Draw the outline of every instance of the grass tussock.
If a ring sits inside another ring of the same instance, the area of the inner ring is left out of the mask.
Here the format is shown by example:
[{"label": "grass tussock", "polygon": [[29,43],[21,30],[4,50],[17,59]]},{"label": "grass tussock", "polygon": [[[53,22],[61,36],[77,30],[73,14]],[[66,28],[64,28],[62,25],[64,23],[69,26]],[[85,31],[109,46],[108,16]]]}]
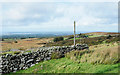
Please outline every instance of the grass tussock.
[{"label": "grass tussock", "polygon": [[62,57],[62,54],[59,52],[53,52],[51,55],[51,59],[58,59]]},{"label": "grass tussock", "polygon": [[[104,45],[103,47],[99,47],[98,45],[98,47],[96,46],[92,49],[94,50],[87,51],[89,50],[77,51],[71,51],[71,52],[66,54],[65,56],[68,58],[73,60],[77,62],[82,62],[83,63],[87,62],[93,64],[115,64],[119,62],[120,62],[120,58],[118,56],[118,45],[114,46],[109,46],[108,48],[108,45]],[[97,49],[94,49],[95,48]]]}]

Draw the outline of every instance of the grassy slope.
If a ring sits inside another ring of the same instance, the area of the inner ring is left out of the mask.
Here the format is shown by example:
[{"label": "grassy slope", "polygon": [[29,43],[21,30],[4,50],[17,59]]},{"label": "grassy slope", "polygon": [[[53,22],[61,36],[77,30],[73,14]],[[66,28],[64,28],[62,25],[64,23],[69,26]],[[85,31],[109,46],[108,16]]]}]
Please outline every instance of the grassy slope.
[{"label": "grassy slope", "polygon": [[74,60],[78,62],[87,62],[93,64],[114,64],[118,62],[120,58],[118,56],[119,53],[120,54],[119,52],[118,54],[118,45],[117,43],[112,43],[114,44],[111,43],[109,44],[102,44],[94,46],[92,46],[88,49],[91,49],[89,50],[90,51],[86,50],[78,51],[80,50],[74,51],[72,51],[66,54],[66,57],[70,59]]},{"label": "grassy slope", "polygon": [[[107,35],[92,35],[87,37],[91,38],[98,37],[105,36]],[[84,39],[82,38],[76,38],[76,40],[79,39]],[[74,40],[74,38],[70,39],[73,40]]]},{"label": "grassy slope", "polygon": [[[90,38],[99,37],[102,36],[106,36],[104,35],[92,35],[90,36],[88,37]],[[76,40],[80,39],[84,39],[82,38],[80,38],[76,37]],[[64,41],[65,40],[68,38],[64,37]],[[68,40],[74,40],[74,38],[70,39]],[[70,36],[69,35],[69,37],[70,37]]]},{"label": "grassy slope", "polygon": [[[41,62],[38,64],[37,64],[34,66],[26,70],[22,70],[15,72],[18,73],[118,73],[118,64],[120,65],[120,63],[116,64],[111,65],[109,64],[110,65],[99,64],[95,65],[88,63],[84,62],[86,63],[80,63],[76,62],[73,60],[65,58],[61,58],[63,59],[56,59],[47,61]],[[94,51],[97,53],[99,53],[99,51]],[[102,46],[101,50],[103,48]],[[85,56],[84,58],[86,58]]]},{"label": "grassy slope", "polygon": [[[118,64],[110,65],[100,65],[102,64],[98,65],[94,65],[86,63],[78,63],[66,58],[62,58],[60,59],[56,59],[47,61],[41,62],[38,64],[37,64],[34,66],[26,70],[22,70],[15,73],[118,73]],[[120,66],[120,63],[119,64]]]},{"label": "grassy slope", "polygon": [[[18,73],[118,73],[118,65],[120,65],[120,63],[116,64],[106,64],[108,65],[102,64],[91,64],[87,62],[80,62],[82,63],[75,61],[77,60],[73,60],[66,58],[60,58],[62,59],[57,59],[46,61],[41,62],[38,64],[37,64],[34,66],[26,70],[22,70],[15,72]],[[114,52],[115,51],[115,53],[117,49],[115,48],[119,45],[115,43],[114,42],[114,46],[113,44],[109,44],[109,46],[106,45],[108,44],[104,44],[98,45],[98,47],[97,49],[95,45],[95,47],[93,46],[90,47],[90,50],[94,50],[92,49],[96,50],[90,55],[94,56],[93,58],[92,56],[92,59],[96,59],[98,58],[94,58],[95,56],[93,55],[96,55],[96,52],[101,54],[101,52],[105,53],[107,52],[111,52],[114,54],[108,53],[111,55],[115,54],[116,55]],[[86,53],[82,55],[82,59],[83,58],[85,59],[90,58],[85,56],[86,54]],[[109,50],[113,49],[114,51],[110,51],[107,49],[111,49]],[[106,52],[103,52],[104,49]],[[102,54],[103,56],[105,55],[103,54]],[[109,57],[111,57],[110,55]],[[88,54],[89,56],[89,53]],[[120,69],[120,66],[119,67]]]}]

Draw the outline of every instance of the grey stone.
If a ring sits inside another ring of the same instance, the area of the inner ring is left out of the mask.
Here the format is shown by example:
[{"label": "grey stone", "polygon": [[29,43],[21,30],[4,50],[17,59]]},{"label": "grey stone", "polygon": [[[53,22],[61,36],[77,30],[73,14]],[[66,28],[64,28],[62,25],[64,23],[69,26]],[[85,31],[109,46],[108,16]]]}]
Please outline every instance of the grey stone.
[{"label": "grey stone", "polygon": [[[63,47],[58,46],[54,46],[52,47],[45,47],[37,48],[37,49],[35,52],[34,49],[32,50],[33,52],[20,54],[18,55],[13,55],[13,56],[9,54],[4,55],[0,57],[0,61],[2,58],[2,60],[0,63],[1,64],[0,67],[4,74],[5,73],[14,72],[12,71],[16,72],[17,70],[26,69],[29,67],[31,67],[35,65],[35,64],[39,64],[37,63],[43,60],[45,61],[46,60],[50,60],[51,58],[51,54],[54,52],[58,51],[61,55],[62,56],[64,56],[64,54],[73,50],[74,50],[74,46],[61,46]],[[89,48],[88,45],[84,44],[84,45],[77,44],[76,47],[78,50]]]},{"label": "grey stone", "polygon": [[31,67],[35,65],[36,64],[32,64]]},{"label": "grey stone", "polygon": [[17,71],[17,68],[14,68],[14,71]]},{"label": "grey stone", "polygon": [[22,62],[19,66],[20,68],[24,67],[24,64]]}]

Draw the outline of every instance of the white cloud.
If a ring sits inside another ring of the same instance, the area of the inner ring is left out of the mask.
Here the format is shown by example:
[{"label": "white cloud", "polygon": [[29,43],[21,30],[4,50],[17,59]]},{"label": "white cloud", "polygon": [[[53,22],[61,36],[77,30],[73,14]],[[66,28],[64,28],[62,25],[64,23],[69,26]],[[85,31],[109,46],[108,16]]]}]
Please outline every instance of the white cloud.
[{"label": "white cloud", "polygon": [[[25,15],[21,12],[20,13],[20,9],[11,9],[13,10],[9,10],[8,12],[5,12],[5,17],[7,17],[9,19],[18,20],[23,19]],[[23,10],[22,9],[22,11],[23,11]]]},{"label": "white cloud", "polygon": [[118,2],[120,0],[1,0],[0,2]]},{"label": "white cloud", "polygon": [[2,35],[2,5],[0,3],[0,12],[1,10],[0,15],[0,35]]},{"label": "white cloud", "polygon": [[[117,11],[117,3],[85,3],[79,2],[81,3],[20,3],[16,4],[14,3],[12,4],[8,3],[3,7],[6,9],[2,10],[5,12],[4,15],[6,17],[4,23],[5,21],[4,28],[2,29],[12,31],[12,30],[17,31],[54,31],[72,31],[73,27],[73,23],[75,19],[78,28],[76,29],[83,31],[87,30],[88,31],[97,30],[101,31],[103,30],[107,31],[109,30],[116,31],[117,25],[116,27],[117,21],[117,12],[114,11]],[[108,28],[111,27],[112,29]],[[9,12],[6,12],[7,11]],[[13,26],[15,27],[12,27]]]}]

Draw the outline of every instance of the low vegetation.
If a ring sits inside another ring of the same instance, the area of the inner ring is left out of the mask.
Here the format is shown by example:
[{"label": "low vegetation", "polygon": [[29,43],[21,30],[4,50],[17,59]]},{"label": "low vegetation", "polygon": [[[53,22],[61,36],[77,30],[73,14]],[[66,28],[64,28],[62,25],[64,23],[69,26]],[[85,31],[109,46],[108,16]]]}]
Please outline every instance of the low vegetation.
[{"label": "low vegetation", "polygon": [[[72,51],[68,53],[65,54],[65,57],[61,58],[62,57],[60,53],[58,52],[53,52],[51,56],[52,60],[44,61],[39,63],[32,67],[25,70],[21,70],[16,72],[17,73],[118,73],[119,66],[117,65],[120,65],[120,57],[118,56],[120,53],[118,50],[118,48],[120,44],[120,35],[113,35],[115,36],[110,35],[106,36],[107,35],[92,35],[86,34],[90,36],[88,36],[82,35],[81,37],[77,37],[76,39],[76,43],[86,44],[90,47],[89,50],[85,50],[77,51],[79,50]],[[31,39],[26,39],[18,40],[18,43],[9,43],[9,45],[5,45],[5,41],[4,44],[2,44],[4,48],[5,46],[9,47],[14,44],[16,46],[18,46],[19,45],[18,49],[23,50],[25,50],[27,48],[38,47],[42,47],[37,45],[41,45],[41,41],[42,43],[46,43],[45,46],[68,46],[73,45],[73,35],[70,36],[64,37],[58,37],[50,39],[48,37],[47,41],[46,39],[41,39],[33,40],[34,38],[33,39],[32,37],[32,41],[27,41]],[[11,54],[16,53],[14,54],[19,54],[19,52],[11,52]],[[83,38],[83,37],[87,37],[88,38]],[[11,73],[11,75],[13,74],[15,73]],[[21,45],[23,43],[24,45]],[[13,48],[15,47],[10,47]],[[24,44],[28,44],[26,45]],[[21,48],[23,49],[20,49]]]},{"label": "low vegetation", "polygon": [[19,42],[15,40],[14,43],[18,43]]},{"label": "low vegetation", "polygon": [[[109,65],[110,64],[106,65],[100,64],[99,65],[95,65],[88,63],[81,63],[75,62],[67,58],[63,58],[59,59],[54,59],[47,61],[41,62],[38,64],[37,64],[34,66],[25,70],[21,70],[16,72],[15,75],[17,73],[118,73],[118,65],[120,65],[120,62],[119,64]],[[11,75],[12,75],[15,73],[11,73]]]},{"label": "low vegetation", "polygon": [[54,42],[63,41],[64,39],[64,37],[55,37],[53,40]]},{"label": "low vegetation", "polygon": [[[119,38],[120,40],[120,35],[118,36],[111,36],[113,37],[107,36],[102,36],[91,38],[87,38],[83,39],[85,38],[81,39],[77,38],[76,41],[76,43],[79,43],[84,44],[84,43],[89,45],[90,46],[97,45],[105,43],[109,43],[116,42],[120,41]],[[68,40],[66,40],[54,42],[47,43],[46,46],[66,46],[73,45],[74,41],[70,39]]]},{"label": "low vegetation", "polygon": [[40,43],[47,43],[53,40],[53,38],[40,38],[42,39],[36,38],[27,38],[25,39],[16,39],[16,41],[13,39],[3,39],[5,40],[1,42],[1,46],[3,51],[6,51],[10,49],[17,49],[24,50],[29,49],[35,47],[33,48],[37,47],[41,47],[45,44],[37,44]]},{"label": "low vegetation", "polygon": [[[120,58],[118,58],[118,45],[119,47],[118,43],[111,43],[109,44],[102,44],[91,46],[89,50],[84,50],[80,51],[76,50],[77,51],[72,51],[66,54],[64,58],[60,58],[60,56],[58,52],[52,54],[52,60],[44,61],[39,63],[32,67],[25,70],[21,70],[16,72],[17,73],[118,73],[119,71],[119,66],[117,65],[120,65]],[[12,72],[11,74],[13,74]]]},{"label": "low vegetation", "polygon": [[20,54],[22,52],[18,51],[10,51],[8,52],[0,53],[0,57],[1,55],[10,54],[15,55],[16,54]]},{"label": "low vegetation", "polygon": [[103,44],[100,48],[98,45],[98,48],[97,46],[95,50],[94,47],[92,50],[88,50],[78,51],[79,50],[73,51],[71,52],[66,54],[66,57],[73,60],[77,62],[83,63],[88,62],[86,63],[97,64],[115,64],[119,62],[120,62],[120,58],[118,56],[118,45],[117,44],[112,46],[111,44],[106,45],[105,43],[104,46]]},{"label": "low vegetation", "polygon": [[53,52],[51,56],[51,59],[58,59],[62,57],[61,53],[59,52]]}]

